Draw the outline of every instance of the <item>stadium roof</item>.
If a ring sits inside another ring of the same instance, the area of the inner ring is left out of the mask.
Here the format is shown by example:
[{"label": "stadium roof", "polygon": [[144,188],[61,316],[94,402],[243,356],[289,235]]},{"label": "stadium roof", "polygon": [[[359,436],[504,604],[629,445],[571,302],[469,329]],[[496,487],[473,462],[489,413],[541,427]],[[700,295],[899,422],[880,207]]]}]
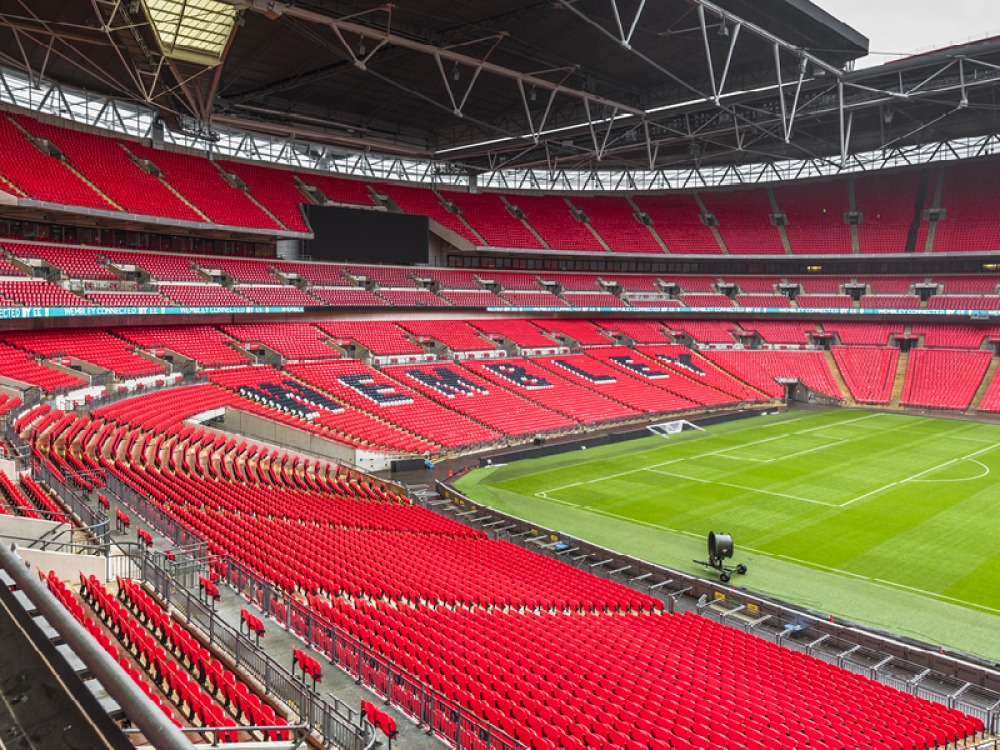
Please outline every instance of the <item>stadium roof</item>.
[{"label": "stadium roof", "polygon": [[867,52],[867,39],[806,0],[574,0],[423,0],[363,7],[334,2],[265,0],[144,0],[140,3],[58,0],[17,0],[15,11],[0,12],[0,62],[30,74],[155,107],[170,128],[211,136],[213,126],[243,129],[343,148],[446,163],[461,173],[525,167],[557,169],[655,169],[796,159],[833,159],[852,152],[997,132],[993,104],[1000,43],[988,41],[856,72],[850,63]]}]

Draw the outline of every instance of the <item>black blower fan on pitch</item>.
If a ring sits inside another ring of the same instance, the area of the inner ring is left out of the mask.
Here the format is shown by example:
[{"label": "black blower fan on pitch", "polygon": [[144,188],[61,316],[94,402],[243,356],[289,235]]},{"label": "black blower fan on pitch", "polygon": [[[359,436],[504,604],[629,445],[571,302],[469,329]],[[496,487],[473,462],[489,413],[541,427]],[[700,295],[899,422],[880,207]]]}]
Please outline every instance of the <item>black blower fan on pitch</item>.
[{"label": "black blower fan on pitch", "polygon": [[732,538],[729,534],[710,532],[708,536],[708,545],[709,561],[694,560],[694,562],[719,571],[720,575],[720,581],[725,582],[729,581],[733,572],[742,575],[747,572],[747,568],[743,563],[735,566],[728,566],[724,564],[724,560],[732,557],[734,549]]}]

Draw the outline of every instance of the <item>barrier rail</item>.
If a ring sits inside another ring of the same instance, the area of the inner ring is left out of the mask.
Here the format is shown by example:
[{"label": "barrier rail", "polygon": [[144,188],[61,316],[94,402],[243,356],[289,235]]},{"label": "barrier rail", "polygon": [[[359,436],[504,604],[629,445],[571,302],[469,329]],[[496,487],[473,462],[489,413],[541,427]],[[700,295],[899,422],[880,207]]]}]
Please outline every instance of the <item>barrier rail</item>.
[{"label": "barrier rail", "polygon": [[34,468],[35,477],[47,485],[94,535],[101,545],[107,548],[110,542],[110,523],[108,518],[104,513],[90,505],[85,499],[80,497],[74,489],[64,482],[48,465],[47,460],[39,460]]},{"label": "barrier rail", "polygon": [[329,659],[330,663],[339,667],[382,698],[416,719],[419,725],[458,748],[474,746],[479,750],[522,750],[523,746],[496,728],[409,674],[393,662],[346,633],[330,621],[262,579],[241,563],[230,558],[224,561],[225,580],[252,603]]},{"label": "barrier rail", "polygon": [[304,724],[316,731],[325,742],[347,750],[364,750],[370,740],[367,730],[362,726],[361,715],[339,700],[328,701],[313,691],[302,681],[263,652],[247,637],[235,630],[200,599],[198,595],[179,583],[152,555],[144,553],[141,566],[142,578],[149,583],[160,597],[178,611],[207,637],[210,644],[226,654],[234,661],[236,668],[252,675],[259,680],[268,694],[273,694],[294,710]]}]

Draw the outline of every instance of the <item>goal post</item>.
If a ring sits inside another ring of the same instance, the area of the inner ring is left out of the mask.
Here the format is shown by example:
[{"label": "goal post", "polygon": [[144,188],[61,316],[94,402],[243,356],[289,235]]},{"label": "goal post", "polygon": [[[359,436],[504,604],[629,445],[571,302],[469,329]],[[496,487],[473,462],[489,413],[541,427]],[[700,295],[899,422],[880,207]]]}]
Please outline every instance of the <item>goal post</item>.
[{"label": "goal post", "polygon": [[662,437],[667,438],[674,434],[678,434],[687,429],[693,429],[705,431],[703,428],[687,420],[673,420],[667,422],[650,425],[647,426],[647,430]]}]

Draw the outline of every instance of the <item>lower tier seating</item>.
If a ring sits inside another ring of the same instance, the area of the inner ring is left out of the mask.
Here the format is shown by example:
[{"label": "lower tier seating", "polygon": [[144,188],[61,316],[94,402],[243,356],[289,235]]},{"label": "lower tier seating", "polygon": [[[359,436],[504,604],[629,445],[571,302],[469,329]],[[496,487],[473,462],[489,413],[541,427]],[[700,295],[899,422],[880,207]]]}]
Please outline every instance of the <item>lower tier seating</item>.
[{"label": "lower tier seating", "polygon": [[911,407],[960,410],[968,408],[977,389],[982,381],[990,362],[991,354],[985,351],[971,351],[919,349],[911,351],[900,404]]},{"label": "lower tier seating", "polygon": [[831,351],[855,402],[869,404],[889,404],[899,355],[899,349],[880,347],[858,347],[834,346]]},{"label": "lower tier seating", "polygon": [[784,387],[777,382],[776,378],[796,378],[811,389],[838,399],[844,397],[820,351],[790,351],[756,350],[730,351],[710,350],[702,353],[710,360],[743,381],[775,398],[784,397]]}]

